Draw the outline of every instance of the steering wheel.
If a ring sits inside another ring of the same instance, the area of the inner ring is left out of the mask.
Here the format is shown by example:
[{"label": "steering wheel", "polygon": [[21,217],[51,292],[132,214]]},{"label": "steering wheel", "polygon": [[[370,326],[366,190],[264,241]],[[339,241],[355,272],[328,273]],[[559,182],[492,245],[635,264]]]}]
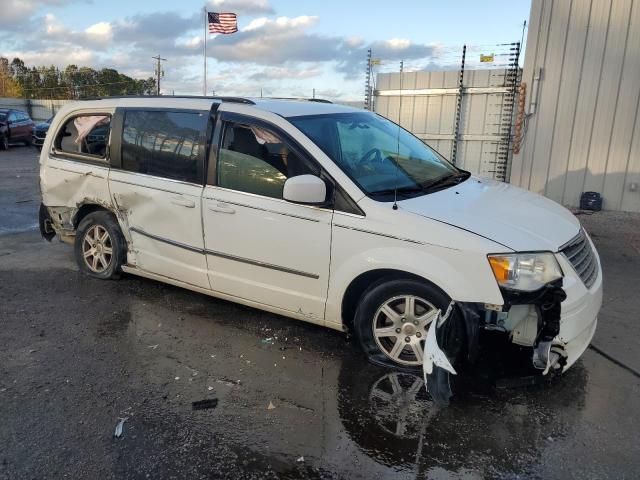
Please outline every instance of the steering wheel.
[{"label": "steering wheel", "polygon": [[365,153],[358,163],[359,165],[364,163],[368,163],[369,160],[380,163],[382,163],[383,159],[381,150],[375,147],[371,149],[366,153]]}]

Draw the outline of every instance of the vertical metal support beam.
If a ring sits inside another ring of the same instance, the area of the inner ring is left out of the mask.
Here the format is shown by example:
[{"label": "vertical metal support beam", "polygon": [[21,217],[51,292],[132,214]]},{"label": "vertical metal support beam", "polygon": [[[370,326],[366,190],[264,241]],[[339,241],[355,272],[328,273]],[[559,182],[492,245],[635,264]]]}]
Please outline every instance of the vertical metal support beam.
[{"label": "vertical metal support beam", "polygon": [[455,166],[457,157],[457,149],[460,133],[460,126],[463,89],[464,75],[466,51],[466,45],[463,45],[460,73],[459,76],[459,87],[457,96],[457,100],[455,122],[454,136],[452,148],[451,161]]},{"label": "vertical metal support beam", "polygon": [[511,166],[511,162],[513,149],[512,141],[513,139],[512,135],[514,112],[516,105],[516,96],[518,92],[520,68],[519,68],[520,42],[516,42],[511,58],[510,71],[506,78],[508,83],[504,86],[510,87],[507,99],[510,104],[510,108],[508,113],[506,125],[504,129],[506,147],[503,151],[504,159],[504,165],[500,172],[503,176],[502,181],[509,182]]},{"label": "vertical metal support beam", "polygon": [[364,106],[365,110],[371,110],[371,61],[372,51],[370,47],[367,52],[366,78],[365,85],[365,93]]}]

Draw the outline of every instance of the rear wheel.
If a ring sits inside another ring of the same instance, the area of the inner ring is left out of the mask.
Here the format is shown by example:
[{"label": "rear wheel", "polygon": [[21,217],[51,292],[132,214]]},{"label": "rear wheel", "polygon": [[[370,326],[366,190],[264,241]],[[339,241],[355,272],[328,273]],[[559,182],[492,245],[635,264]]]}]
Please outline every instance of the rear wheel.
[{"label": "rear wheel", "polygon": [[0,150],[8,150],[9,146],[8,137],[4,136],[3,136],[1,137],[0,138]]},{"label": "rear wheel", "polygon": [[75,245],[75,255],[79,268],[84,272],[94,277],[102,279],[115,279],[119,277],[120,269],[126,258],[126,243],[116,220],[111,213],[104,211],[97,211],[89,214],[81,221],[76,232]]},{"label": "rear wheel", "polygon": [[[438,316],[438,310],[445,313],[451,300],[444,292],[429,283],[407,279],[405,280],[393,280],[375,285],[363,294],[354,319],[355,333],[369,360],[376,364],[413,369],[422,368],[424,347],[427,334]],[[455,314],[450,319],[454,334],[460,341],[457,347],[461,347],[464,333],[462,324]],[[458,355],[460,348],[449,349],[447,353],[455,358],[449,358],[453,363]]]}]

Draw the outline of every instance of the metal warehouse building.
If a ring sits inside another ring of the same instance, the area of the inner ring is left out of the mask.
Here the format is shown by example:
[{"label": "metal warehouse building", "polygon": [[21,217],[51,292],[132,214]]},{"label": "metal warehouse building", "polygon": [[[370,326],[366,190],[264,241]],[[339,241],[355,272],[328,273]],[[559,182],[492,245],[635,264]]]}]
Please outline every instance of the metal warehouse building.
[{"label": "metal warehouse building", "polygon": [[[464,71],[463,88],[459,88],[459,72],[414,72],[378,74],[375,96],[375,110],[400,124],[466,169],[478,174],[504,180],[542,194],[570,207],[579,207],[581,192],[594,191],[602,195],[604,209],[640,212],[640,125],[639,117],[640,83],[640,0],[533,0],[532,4],[520,87],[524,102],[519,139],[514,150],[513,125],[519,116],[511,113],[518,105],[515,85],[510,87],[506,69]],[[456,127],[456,113],[460,123]]]},{"label": "metal warehouse building", "polygon": [[565,205],[577,206],[582,191],[594,191],[603,195],[604,209],[640,212],[640,127],[639,114],[640,84],[640,0],[533,0],[532,5],[522,80],[527,84],[526,117],[522,147],[519,154],[513,155],[510,179],[512,183],[543,194]]}]

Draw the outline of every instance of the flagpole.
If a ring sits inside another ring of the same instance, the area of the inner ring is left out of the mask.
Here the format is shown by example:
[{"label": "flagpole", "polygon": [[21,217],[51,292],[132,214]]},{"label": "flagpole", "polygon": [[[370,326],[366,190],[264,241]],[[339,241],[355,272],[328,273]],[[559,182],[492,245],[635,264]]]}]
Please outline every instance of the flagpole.
[{"label": "flagpole", "polygon": [[206,45],[207,45],[208,17],[207,13],[206,4],[203,8],[204,14],[204,47],[203,51],[204,63],[203,89],[203,95],[206,96],[207,94],[207,49]]}]

